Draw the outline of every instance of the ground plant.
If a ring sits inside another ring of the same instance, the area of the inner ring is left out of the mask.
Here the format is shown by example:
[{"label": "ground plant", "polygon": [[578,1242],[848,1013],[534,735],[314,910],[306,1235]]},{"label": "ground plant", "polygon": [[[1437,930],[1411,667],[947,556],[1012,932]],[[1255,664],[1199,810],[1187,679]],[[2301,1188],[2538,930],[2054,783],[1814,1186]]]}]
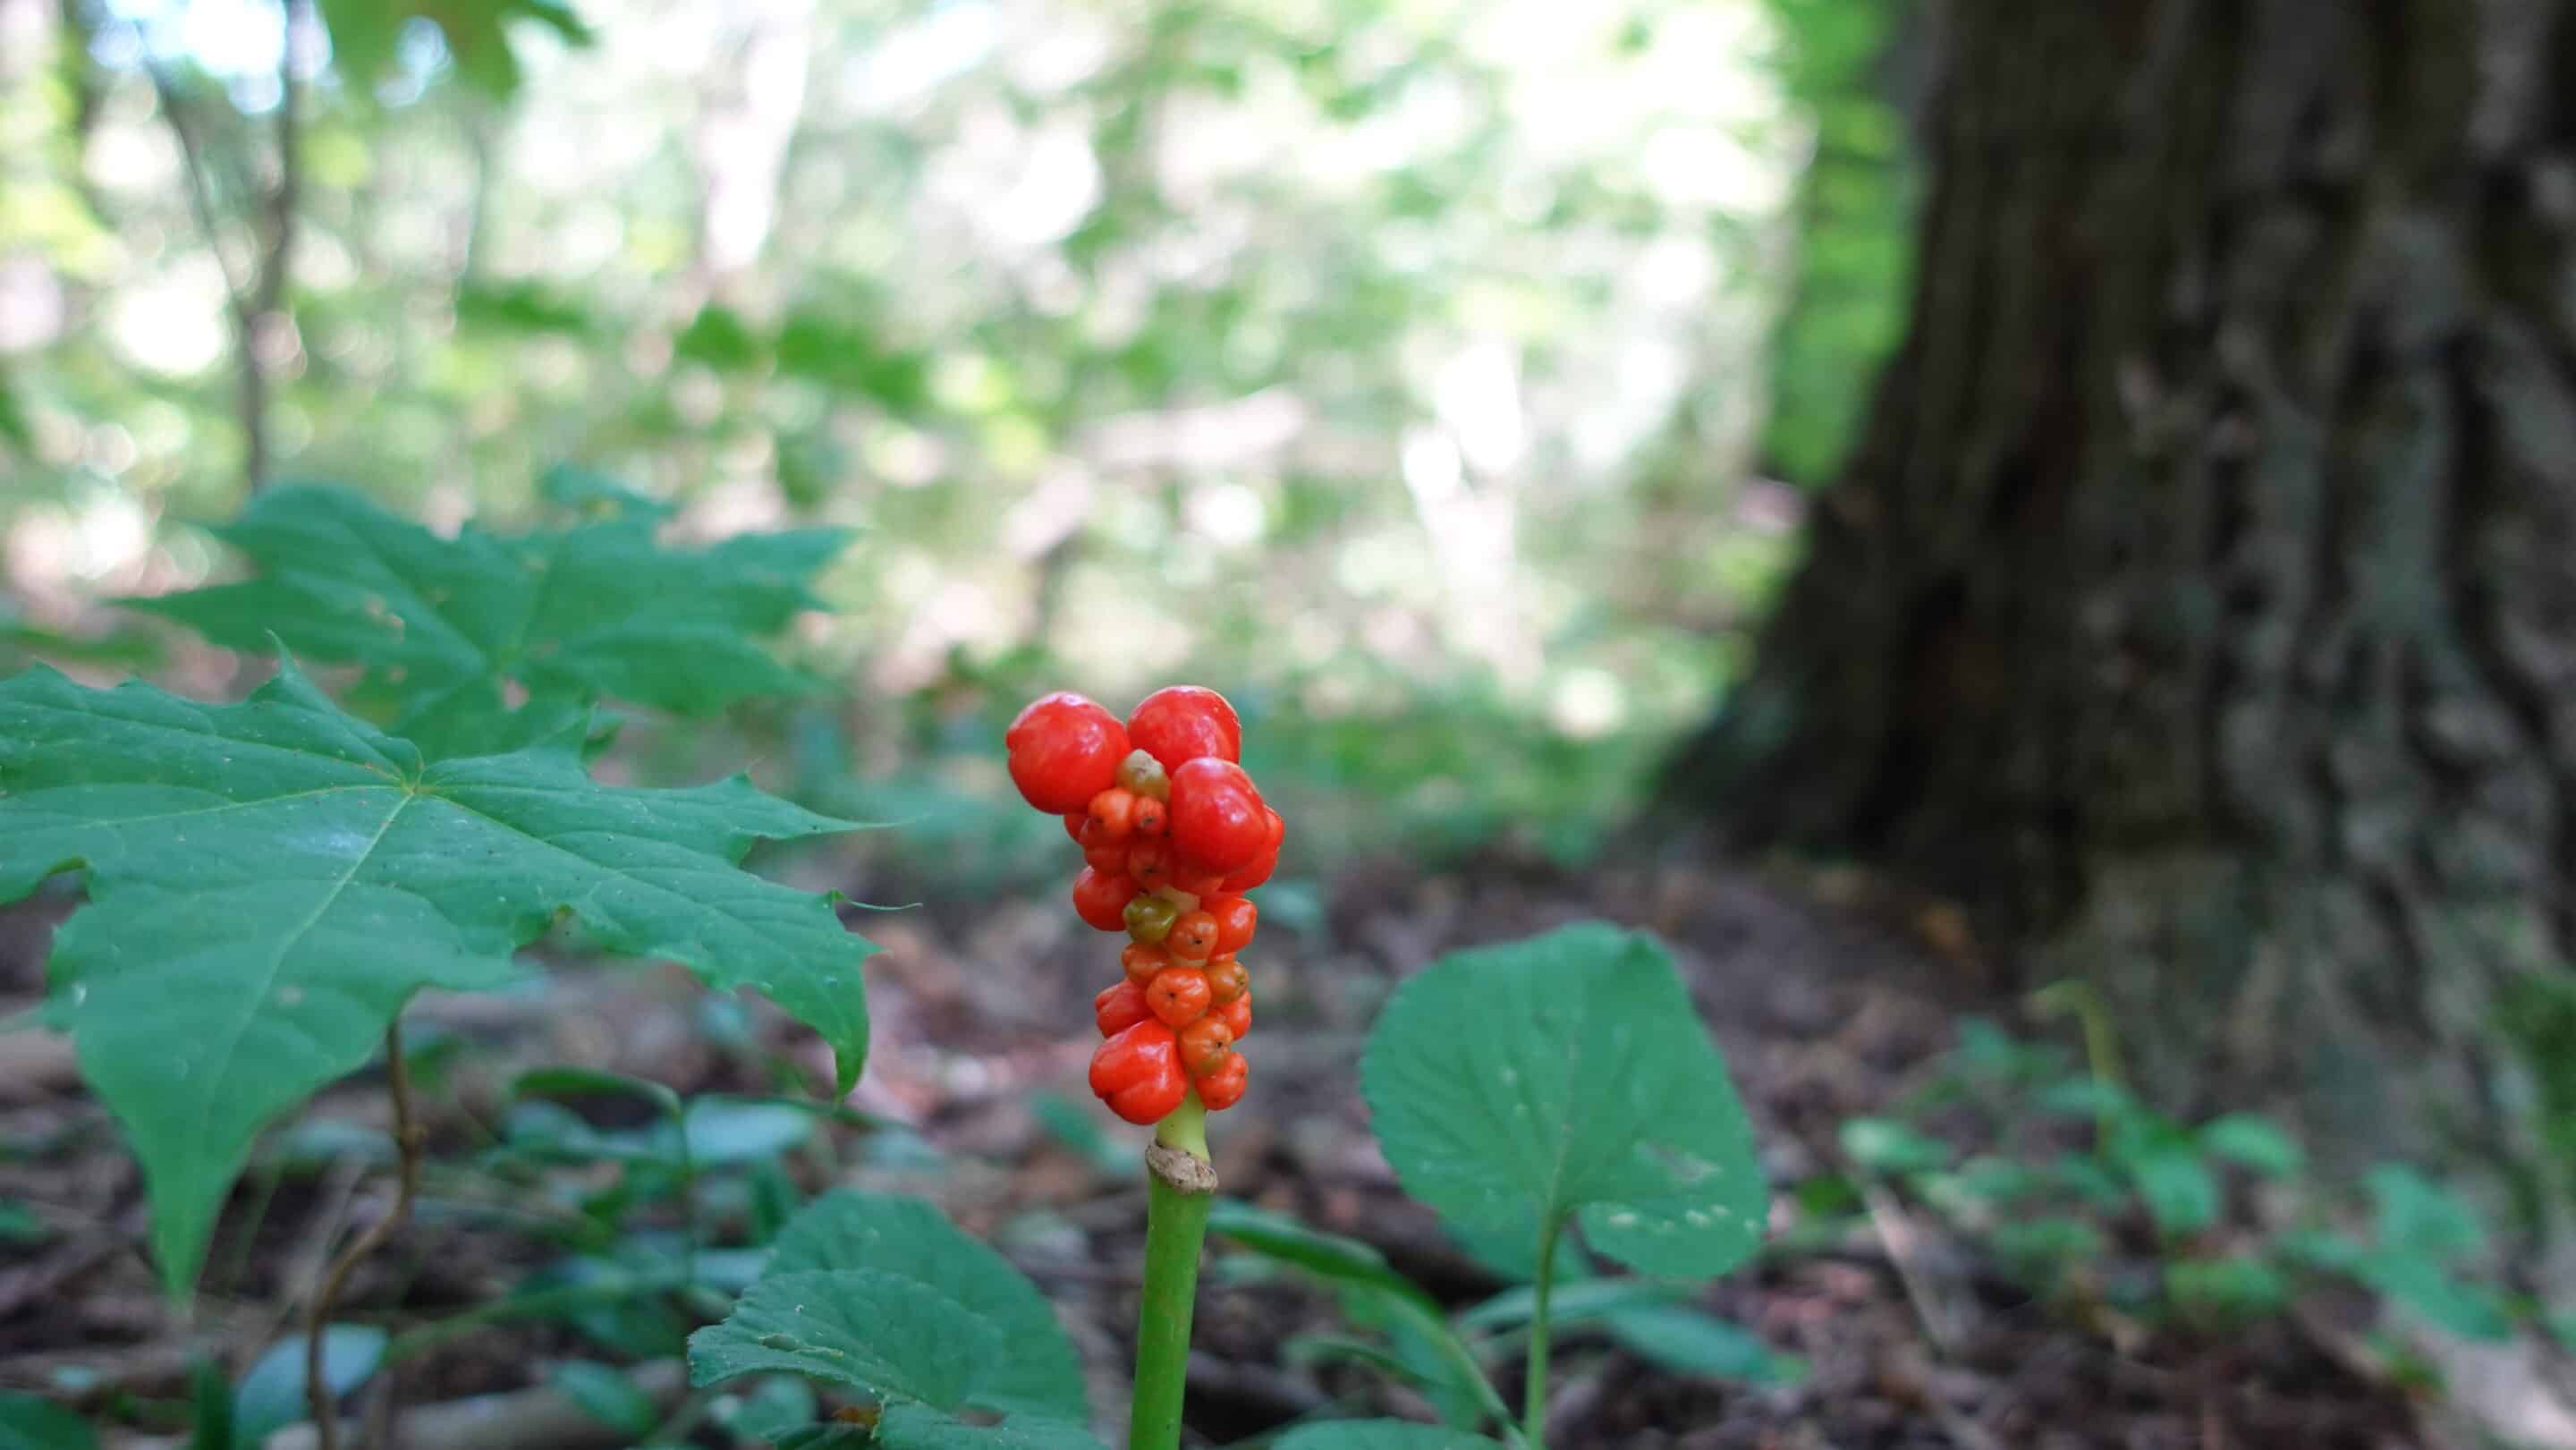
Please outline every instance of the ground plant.
[{"label": "ground plant", "polygon": [[[805,1200],[781,1161],[824,1146],[868,1055],[862,937],[820,896],[745,871],[753,847],[854,829],[734,779],[676,789],[605,784],[595,771],[627,708],[696,715],[810,683],[766,643],[812,602],[803,584],[839,547],[835,533],[750,534],[701,550],[666,543],[656,506],[595,477],[558,471],[542,487],[561,524],[522,534],[435,534],[329,488],[270,491],[223,533],[251,566],[246,580],[146,601],[144,608],[275,665],[240,704],[202,704],[134,680],[101,689],[40,666],[0,682],[0,901],[78,890],[50,956],[42,1024],[70,1036],[84,1077],[142,1164],[161,1285],[184,1303],[201,1284],[219,1217],[244,1185],[256,1200],[297,1162],[384,1153],[396,1207],[341,1245],[288,1337],[232,1382],[208,1362],[188,1413],[198,1445],[248,1445],[306,1418],[324,1447],[364,1436],[343,1405],[380,1368],[496,1323],[553,1316],[640,1358],[685,1336],[692,1411],[667,1418],[629,1375],[588,1360],[556,1365],[552,1385],[641,1444],[676,1444],[714,1415],[740,1440],[784,1446],[1031,1447],[1095,1445],[1081,1363],[1034,1284],[923,1200],[841,1191]],[[1651,938],[1594,922],[1449,956],[1408,980],[1380,1014],[1360,1068],[1380,1147],[1410,1193],[1526,1286],[1452,1316],[1367,1246],[1219,1196],[1206,1125],[1249,1090],[1255,892],[1275,870],[1287,826],[1240,764],[1243,725],[1214,690],[1157,690],[1126,718],[1067,693],[1032,703],[1001,743],[1028,804],[1058,816],[1085,860],[1071,899],[1085,923],[1124,938],[1118,972],[1097,998],[1091,1088],[1119,1118],[1155,1128],[1129,1445],[1179,1445],[1193,1306],[1207,1233],[1332,1285],[1358,1332],[1312,1351],[1369,1359],[1429,1391],[1450,1424],[1318,1422],[1282,1437],[1285,1446],[1543,1445],[1551,1338],[1596,1327],[1667,1356],[1748,1376],[1788,1371],[1676,1300],[1758,1247],[1768,1202],[1744,1110],[1667,954]],[[717,993],[753,988],[829,1046],[835,1081],[773,1096],[690,1096],[644,1079],[569,1067],[528,1072],[472,1169],[502,1186],[566,1160],[614,1166],[614,1176],[547,1229],[565,1255],[509,1296],[397,1334],[335,1314],[353,1269],[401,1233],[434,1163],[415,1113],[443,1068],[436,1036],[404,1033],[403,1010],[420,991],[499,992],[580,952],[680,962]],[[379,1070],[394,1122],[389,1143],[281,1125],[324,1086]],[[0,1432],[37,1447],[94,1444],[91,1426],[38,1399],[0,1396]],[[1527,1366],[1517,1409],[1490,1373],[1508,1351]]]}]

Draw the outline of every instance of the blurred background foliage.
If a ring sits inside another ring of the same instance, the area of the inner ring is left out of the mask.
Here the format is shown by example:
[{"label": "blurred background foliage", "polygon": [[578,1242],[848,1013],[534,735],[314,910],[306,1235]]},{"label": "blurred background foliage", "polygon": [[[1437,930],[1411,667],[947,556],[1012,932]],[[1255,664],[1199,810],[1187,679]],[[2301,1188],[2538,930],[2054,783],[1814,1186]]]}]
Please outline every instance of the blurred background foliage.
[{"label": "blurred background foliage", "polygon": [[819,522],[860,529],[793,648],[843,689],[706,727],[630,724],[620,769],[687,775],[738,763],[812,800],[940,836],[942,869],[1001,878],[1055,867],[1049,845],[1004,799],[990,749],[1000,720],[1034,689],[1070,685],[1122,704],[1164,678],[1205,679],[1239,698],[1267,781],[1297,799],[1304,851],[1465,850],[1496,838],[1574,858],[1633,796],[1664,741],[1720,693],[1793,543],[1803,490],[1830,474],[1902,313],[1909,228],[1903,56],[1892,0],[1198,0],[571,0],[0,0],[0,653],[221,693],[234,670],[112,604],[241,571],[204,529],[242,506],[254,406],[273,478],[338,482],[431,524],[527,522],[546,469],[574,463],[669,502],[680,538]]}]

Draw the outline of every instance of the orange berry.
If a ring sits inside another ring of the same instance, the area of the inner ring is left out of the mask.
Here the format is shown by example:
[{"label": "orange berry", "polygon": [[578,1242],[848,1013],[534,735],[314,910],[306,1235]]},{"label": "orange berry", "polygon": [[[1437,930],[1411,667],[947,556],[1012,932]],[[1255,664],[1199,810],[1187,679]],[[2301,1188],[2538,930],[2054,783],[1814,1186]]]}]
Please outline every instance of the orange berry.
[{"label": "orange berry", "polygon": [[1088,807],[1088,819],[1097,826],[1105,840],[1124,841],[1133,828],[1133,812],[1137,797],[1125,789],[1113,786],[1093,796]]},{"label": "orange berry", "polygon": [[1244,993],[1212,1009],[1211,1014],[1228,1026],[1236,1042],[1240,1042],[1249,1036],[1252,1025],[1252,1005],[1251,996],[1247,988]]},{"label": "orange berry", "polygon": [[1216,950],[1219,954],[1230,954],[1238,951],[1254,939],[1258,916],[1258,907],[1247,898],[1238,896],[1219,896],[1203,902],[1203,907],[1213,915],[1218,927]]},{"label": "orange berry", "polygon": [[1229,1003],[1243,996],[1248,990],[1248,972],[1242,964],[1230,957],[1221,957],[1210,962],[1204,970],[1209,980],[1212,1001],[1220,1005]]},{"label": "orange berry", "polygon": [[1184,1069],[1193,1077],[1201,1077],[1220,1067],[1224,1057],[1230,1054],[1233,1041],[1231,1030],[1215,1017],[1202,1017],[1181,1029],[1177,1035]]},{"label": "orange berry", "polygon": [[1133,834],[1148,838],[1161,837],[1168,826],[1168,808],[1164,802],[1148,796],[1137,796],[1131,818]]},{"label": "orange berry", "polygon": [[1122,952],[1122,966],[1127,980],[1140,988],[1149,983],[1157,973],[1171,965],[1168,955],[1157,947],[1131,942]]},{"label": "orange berry", "polygon": [[1248,1086],[1249,1063],[1241,1054],[1229,1051],[1214,1071],[1198,1079],[1194,1085],[1205,1108],[1210,1111],[1223,1111],[1240,1101]]},{"label": "orange berry", "polygon": [[1157,973],[1145,989],[1145,1000],[1153,1015],[1168,1027],[1176,1029],[1186,1026],[1207,1013],[1210,1003],[1210,987],[1205,973],[1195,968],[1174,966]]},{"label": "orange berry", "polygon": [[1175,922],[1163,945],[1176,959],[1187,962],[1203,962],[1213,955],[1218,945],[1220,930],[1218,919],[1204,909],[1183,913]]},{"label": "orange berry", "polygon": [[1170,881],[1170,854],[1164,843],[1158,840],[1143,840],[1129,847],[1126,859],[1126,871],[1142,890],[1150,891]]}]

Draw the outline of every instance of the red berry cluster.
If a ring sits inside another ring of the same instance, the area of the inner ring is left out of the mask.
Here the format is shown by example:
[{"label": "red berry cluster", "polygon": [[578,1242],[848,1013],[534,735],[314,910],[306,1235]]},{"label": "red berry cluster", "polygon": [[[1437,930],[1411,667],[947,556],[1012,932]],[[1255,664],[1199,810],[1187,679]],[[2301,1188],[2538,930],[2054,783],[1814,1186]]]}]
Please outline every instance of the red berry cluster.
[{"label": "red berry cluster", "polygon": [[1258,910],[1242,893],[1264,883],[1274,871],[1285,825],[1239,765],[1241,728],[1234,709],[1212,689],[1174,685],[1148,696],[1123,725],[1102,706],[1071,692],[1046,695],[1023,709],[1006,734],[1010,776],[1032,807],[1061,815],[1088,863],[1073,885],[1073,908],[1093,928],[1128,933],[1123,980],[1097,995],[1094,1013],[1104,1040],[1090,1067],[1091,1089],[1124,1119],[1151,1125],[1179,1107],[1193,1085],[1209,1111],[1231,1107],[1247,1089],[1249,1063],[1233,1049],[1250,1032],[1252,1006],[1247,974],[1235,954],[1254,938]]}]

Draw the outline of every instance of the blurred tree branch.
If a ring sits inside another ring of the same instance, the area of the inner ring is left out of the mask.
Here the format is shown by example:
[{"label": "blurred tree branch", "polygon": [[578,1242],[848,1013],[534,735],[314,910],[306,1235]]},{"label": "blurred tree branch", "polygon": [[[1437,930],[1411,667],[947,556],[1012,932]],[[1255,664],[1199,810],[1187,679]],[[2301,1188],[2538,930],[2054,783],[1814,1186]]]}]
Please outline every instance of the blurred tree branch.
[{"label": "blurred tree branch", "polygon": [[269,478],[272,463],[267,414],[276,356],[292,353],[292,324],[284,309],[285,288],[292,266],[302,179],[300,135],[306,96],[302,72],[314,48],[315,18],[310,0],[281,0],[283,28],[278,75],[280,90],[272,124],[276,159],[273,179],[263,186],[246,184],[250,256],[237,266],[226,250],[207,144],[175,75],[150,56],[148,41],[136,24],[136,36],[164,118],[181,151],[191,210],[224,279],[238,360],[238,412],[245,439],[244,478],[246,492],[256,493]]}]

